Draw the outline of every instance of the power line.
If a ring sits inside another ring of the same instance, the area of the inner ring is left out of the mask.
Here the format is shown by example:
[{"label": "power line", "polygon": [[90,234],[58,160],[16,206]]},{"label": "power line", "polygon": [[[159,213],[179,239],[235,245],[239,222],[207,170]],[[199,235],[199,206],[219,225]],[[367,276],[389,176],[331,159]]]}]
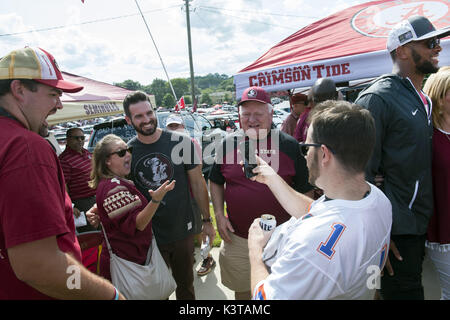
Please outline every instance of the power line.
[{"label": "power line", "polygon": [[[62,29],[67,28],[75,26],[79,26],[91,24],[101,22],[111,21],[134,16],[138,16],[141,14],[139,13],[136,13],[132,14],[124,15],[112,17],[93,20],[74,24],[55,26],[31,30],[20,32],[10,33],[4,34],[0,34],[0,37],[13,36],[31,33],[36,32],[41,32]],[[144,13],[150,13],[167,10],[167,9],[171,9],[176,7],[180,7],[180,5],[175,5],[165,8],[150,10],[143,12]]]}]

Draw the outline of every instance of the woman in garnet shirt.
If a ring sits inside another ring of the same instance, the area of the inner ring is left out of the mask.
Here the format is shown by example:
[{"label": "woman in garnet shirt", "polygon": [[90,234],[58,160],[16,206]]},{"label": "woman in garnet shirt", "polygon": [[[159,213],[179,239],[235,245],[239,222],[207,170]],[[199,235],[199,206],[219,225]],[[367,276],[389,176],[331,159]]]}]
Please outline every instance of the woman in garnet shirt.
[{"label": "woman in garnet shirt", "polygon": [[426,247],[427,247],[427,253],[434,264],[438,273],[440,279],[441,293],[441,299],[450,300],[450,205],[449,201],[450,197],[450,90],[450,67],[442,67],[436,74],[432,74],[428,79],[424,87],[424,92],[431,98],[433,107],[432,112],[434,129],[433,138],[433,151],[432,172],[433,182],[434,212],[428,227]]},{"label": "woman in garnet shirt", "polygon": [[[93,153],[93,162],[90,185],[93,188],[97,188],[96,199],[98,214],[108,238],[113,252],[121,258],[143,265],[146,260],[148,251],[152,241],[152,227],[151,220],[166,193],[174,188],[176,181],[167,181],[155,191],[149,190],[152,199],[149,203],[144,196],[139,192],[132,181],[126,179],[131,167],[131,151],[123,140],[118,136],[110,134],[97,143]],[[100,275],[111,280],[109,264],[109,250],[102,250],[100,261]]]}]

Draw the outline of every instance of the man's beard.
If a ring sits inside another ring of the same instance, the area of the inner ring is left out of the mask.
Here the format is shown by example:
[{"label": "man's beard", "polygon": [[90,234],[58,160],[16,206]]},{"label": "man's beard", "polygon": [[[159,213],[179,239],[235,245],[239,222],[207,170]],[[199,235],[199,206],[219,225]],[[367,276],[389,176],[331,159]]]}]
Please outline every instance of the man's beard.
[{"label": "man's beard", "polygon": [[427,60],[422,62],[422,58],[413,47],[412,49],[411,47],[412,57],[416,65],[416,70],[422,73],[423,74],[436,73],[439,69],[439,67],[434,66],[431,62]]},{"label": "man's beard", "polygon": [[319,159],[318,152],[315,150],[313,161],[309,166],[308,168],[309,176],[309,183],[317,188],[316,181],[319,175],[319,166],[318,168]]},{"label": "man's beard", "polygon": [[[150,136],[154,134],[157,128],[158,122],[158,121],[156,118],[155,120],[151,120],[147,123],[142,123],[140,127],[136,126],[131,120],[131,123],[132,125],[137,132],[144,136]],[[141,128],[147,125],[147,124],[152,124],[153,126],[151,129],[145,130]]]}]

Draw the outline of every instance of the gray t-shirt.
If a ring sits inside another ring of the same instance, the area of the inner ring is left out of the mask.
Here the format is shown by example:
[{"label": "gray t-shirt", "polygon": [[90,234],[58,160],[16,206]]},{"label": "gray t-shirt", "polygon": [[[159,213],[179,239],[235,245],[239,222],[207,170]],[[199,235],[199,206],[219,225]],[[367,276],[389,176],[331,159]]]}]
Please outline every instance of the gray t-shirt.
[{"label": "gray t-shirt", "polygon": [[196,155],[192,141],[188,136],[174,132],[163,130],[159,140],[151,144],[145,144],[139,141],[136,137],[129,141],[128,145],[133,147],[131,170],[131,178],[134,182],[138,190],[150,201],[151,197],[148,191],[150,189],[155,190],[167,180],[176,180],[175,188],[166,194],[152,220],[153,225],[153,229],[156,239],[159,244],[165,244],[184,239],[194,231],[194,223],[187,172],[197,166],[200,161]]}]

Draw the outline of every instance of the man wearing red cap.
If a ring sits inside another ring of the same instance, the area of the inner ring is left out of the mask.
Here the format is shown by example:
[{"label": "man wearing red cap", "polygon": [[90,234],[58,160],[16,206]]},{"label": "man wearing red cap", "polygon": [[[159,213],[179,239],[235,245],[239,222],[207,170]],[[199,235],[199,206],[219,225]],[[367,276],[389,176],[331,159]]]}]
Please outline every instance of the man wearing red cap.
[{"label": "man wearing red cap", "polygon": [[[240,164],[242,157],[241,143],[247,143],[254,146],[257,154],[268,162],[273,169],[291,186],[298,191],[312,196],[311,192],[312,187],[308,182],[308,172],[305,160],[301,155],[299,146],[296,140],[287,134],[276,129],[271,130],[273,111],[269,95],[261,87],[251,87],[245,90],[239,103],[239,116],[242,130],[237,131],[226,138],[220,150],[216,151],[216,157],[210,173],[210,190],[219,233],[224,241],[219,258],[222,282],[226,286],[235,292],[235,298],[239,300],[251,298],[250,273],[250,264],[248,254],[247,240],[249,227],[255,218],[267,213],[274,215],[279,224],[289,220],[290,216],[276,199],[268,187],[248,179],[244,173]],[[227,217],[224,213],[224,201],[227,206]]]},{"label": "man wearing red cap", "polygon": [[291,112],[287,118],[283,122],[280,130],[294,137],[294,134],[297,124],[300,115],[304,112],[308,105],[308,96],[302,93],[298,93],[291,96],[290,99],[291,108]]},{"label": "man wearing red cap", "polygon": [[65,189],[64,177],[56,155],[50,146],[38,133],[41,128],[47,126],[46,118],[63,107],[60,100],[62,92],[79,92],[83,87],[64,80],[53,57],[40,48],[26,48],[13,51],[0,60],[0,186],[1,193],[0,207],[0,299],[117,299],[121,296],[112,284],[88,271],[81,263],[81,254],[75,231],[71,202]]}]

